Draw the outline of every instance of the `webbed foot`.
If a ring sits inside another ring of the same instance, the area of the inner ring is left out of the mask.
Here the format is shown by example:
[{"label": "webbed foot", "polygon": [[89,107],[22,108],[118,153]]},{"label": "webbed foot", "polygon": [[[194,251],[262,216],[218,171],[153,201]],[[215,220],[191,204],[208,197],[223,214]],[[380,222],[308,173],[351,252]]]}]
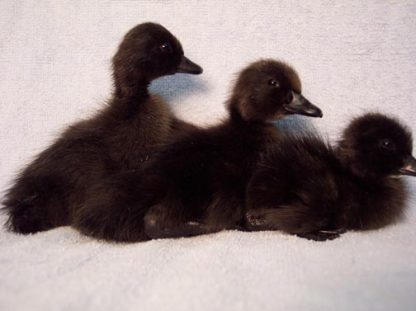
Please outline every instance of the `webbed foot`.
[{"label": "webbed foot", "polygon": [[319,231],[306,233],[296,234],[299,237],[304,238],[309,240],[320,241],[333,240],[340,237],[340,235],[346,231],[345,229],[339,229],[335,230],[321,230]]}]

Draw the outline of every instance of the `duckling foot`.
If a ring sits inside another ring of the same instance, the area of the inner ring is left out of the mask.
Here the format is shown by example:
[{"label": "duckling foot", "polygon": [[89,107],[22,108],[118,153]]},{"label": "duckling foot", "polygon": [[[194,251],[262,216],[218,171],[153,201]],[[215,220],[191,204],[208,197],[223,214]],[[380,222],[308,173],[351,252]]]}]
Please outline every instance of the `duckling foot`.
[{"label": "duckling foot", "polygon": [[193,221],[181,222],[177,219],[170,219],[162,216],[155,213],[155,211],[160,211],[160,207],[156,207],[145,216],[144,221],[144,229],[145,233],[149,238],[154,239],[169,238],[188,237],[210,233],[215,232],[215,229],[201,223]]},{"label": "duckling foot", "polygon": [[246,213],[246,219],[247,223],[251,230],[257,227],[264,226],[266,222],[265,223],[265,219],[256,215],[253,215],[249,213]]},{"label": "duckling foot", "polygon": [[339,236],[347,230],[344,229],[339,229],[335,230],[322,230],[314,232],[295,234],[299,237],[304,238],[309,240],[320,241],[333,240],[339,237],[341,237]]},{"label": "duckling foot", "polygon": [[207,234],[215,231],[205,225],[200,223],[194,222],[188,222],[181,224],[177,224],[174,226],[170,226],[146,223],[145,228],[145,232],[148,237],[154,239],[167,238],[190,237],[198,235]]}]

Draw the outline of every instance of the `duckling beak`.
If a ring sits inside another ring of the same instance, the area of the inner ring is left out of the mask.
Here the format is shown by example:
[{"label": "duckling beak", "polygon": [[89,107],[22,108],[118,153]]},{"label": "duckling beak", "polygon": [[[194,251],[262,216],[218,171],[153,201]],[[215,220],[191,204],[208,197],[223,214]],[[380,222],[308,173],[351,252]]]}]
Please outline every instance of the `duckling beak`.
[{"label": "duckling beak", "polygon": [[401,175],[416,176],[416,160],[413,156],[409,156],[405,161],[405,162],[402,168],[398,170]]},{"label": "duckling beak", "polygon": [[310,102],[304,97],[300,94],[296,93],[292,91],[293,98],[291,102],[283,107],[288,112],[293,114],[297,114],[314,117],[320,117],[320,119],[323,115],[322,111],[316,106],[314,105]]},{"label": "duckling beak", "polygon": [[198,65],[187,58],[188,57],[182,56],[182,59],[178,67],[176,72],[179,73],[197,74],[201,74],[203,71],[203,69]]}]

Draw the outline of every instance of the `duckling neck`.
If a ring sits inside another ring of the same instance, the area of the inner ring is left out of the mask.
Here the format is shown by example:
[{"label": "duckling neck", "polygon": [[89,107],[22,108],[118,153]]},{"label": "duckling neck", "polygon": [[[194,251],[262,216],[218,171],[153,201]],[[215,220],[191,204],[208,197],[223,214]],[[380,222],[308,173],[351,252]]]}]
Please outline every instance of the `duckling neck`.
[{"label": "duckling neck", "polygon": [[139,97],[144,95],[148,95],[148,88],[151,81],[142,75],[141,77],[131,77],[131,80],[129,81],[115,81],[115,90],[114,95],[116,99],[133,98]]},{"label": "duckling neck", "polygon": [[250,118],[244,117],[237,107],[237,106],[238,105],[234,104],[233,105],[229,105],[228,109],[229,111],[229,119],[231,123],[238,126],[239,125],[245,126],[250,125],[264,125],[265,123],[264,121],[253,118]]},{"label": "duckling neck", "polygon": [[268,123],[260,120],[247,120],[241,116],[238,110],[233,108],[229,107],[230,114],[228,119],[226,123],[228,128],[231,130],[233,136],[237,139],[243,142],[244,145],[249,147],[252,151],[255,158],[259,157],[259,154],[265,151],[272,146],[281,139],[280,133],[272,123]]},{"label": "duckling neck", "polygon": [[377,180],[378,176],[374,176],[366,167],[356,160],[355,150],[346,146],[341,142],[335,149],[336,157],[338,158],[341,165],[347,174],[358,181],[369,182],[371,183],[373,180]]},{"label": "duckling neck", "polygon": [[382,176],[373,172],[360,163],[356,163],[353,159],[338,154],[341,165],[344,169],[356,182],[370,185],[373,184],[375,185],[383,183],[386,178],[385,176]]},{"label": "duckling neck", "polygon": [[230,106],[229,109],[229,119],[231,123],[242,124],[240,123],[245,123],[245,121],[236,107],[232,106]]},{"label": "duckling neck", "polygon": [[114,111],[126,118],[134,116],[137,112],[141,105],[142,105],[147,101],[150,96],[148,89],[150,82],[144,79],[141,80],[141,81],[133,83],[129,85],[124,85],[122,86],[116,85],[115,91],[113,96],[112,105],[111,105]]}]

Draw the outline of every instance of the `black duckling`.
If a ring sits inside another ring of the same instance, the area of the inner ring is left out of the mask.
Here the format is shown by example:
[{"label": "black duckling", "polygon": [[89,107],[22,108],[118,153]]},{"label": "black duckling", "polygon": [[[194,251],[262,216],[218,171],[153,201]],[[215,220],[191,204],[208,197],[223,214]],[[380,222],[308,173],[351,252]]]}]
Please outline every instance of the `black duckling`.
[{"label": "black duckling", "polygon": [[140,170],[148,159],[153,147],[167,139],[172,135],[179,134],[194,127],[175,118],[165,103],[148,92],[148,86],[153,79],[178,72],[194,74],[202,73],[202,69],[185,57],[180,42],[166,29],[160,25],[152,23],[143,23],[133,28],[125,36],[113,58],[114,93],[107,106],[92,118],[72,125],[48,148],[39,155],[18,177],[15,183],[7,193],[3,203],[9,216],[8,227],[15,232],[31,233],[71,223],[71,210],[75,209],[83,202],[85,193],[89,187],[110,175],[123,170]]},{"label": "black duckling", "polygon": [[407,196],[405,186],[399,175],[416,175],[416,159],[412,157],[412,140],[410,132],[397,121],[382,114],[365,114],[351,122],[344,132],[337,148],[333,149],[322,139],[315,135],[308,135],[301,137],[288,136],[270,150],[260,163],[247,187],[246,225],[249,230],[280,230],[310,239],[319,240],[333,239],[346,230],[369,230],[383,227],[396,221],[402,216]]},{"label": "black duckling", "polygon": [[[74,226],[85,234],[104,239],[123,241],[135,241],[150,238],[176,237],[200,234],[238,226],[243,218],[242,208],[244,200],[245,188],[253,165],[257,159],[258,155],[268,143],[279,138],[279,133],[271,121],[295,113],[318,117],[322,116],[321,111],[302,96],[300,81],[295,71],[284,63],[272,60],[262,60],[252,64],[241,72],[228,102],[229,118],[220,124],[206,129],[193,129],[171,143],[164,146],[147,169],[141,182],[140,177],[132,173],[123,175],[109,181],[112,194],[105,193],[102,189],[96,189],[97,194],[103,192],[100,200],[89,200],[89,204],[79,209],[74,217]],[[108,196],[115,199],[110,201]]]}]

